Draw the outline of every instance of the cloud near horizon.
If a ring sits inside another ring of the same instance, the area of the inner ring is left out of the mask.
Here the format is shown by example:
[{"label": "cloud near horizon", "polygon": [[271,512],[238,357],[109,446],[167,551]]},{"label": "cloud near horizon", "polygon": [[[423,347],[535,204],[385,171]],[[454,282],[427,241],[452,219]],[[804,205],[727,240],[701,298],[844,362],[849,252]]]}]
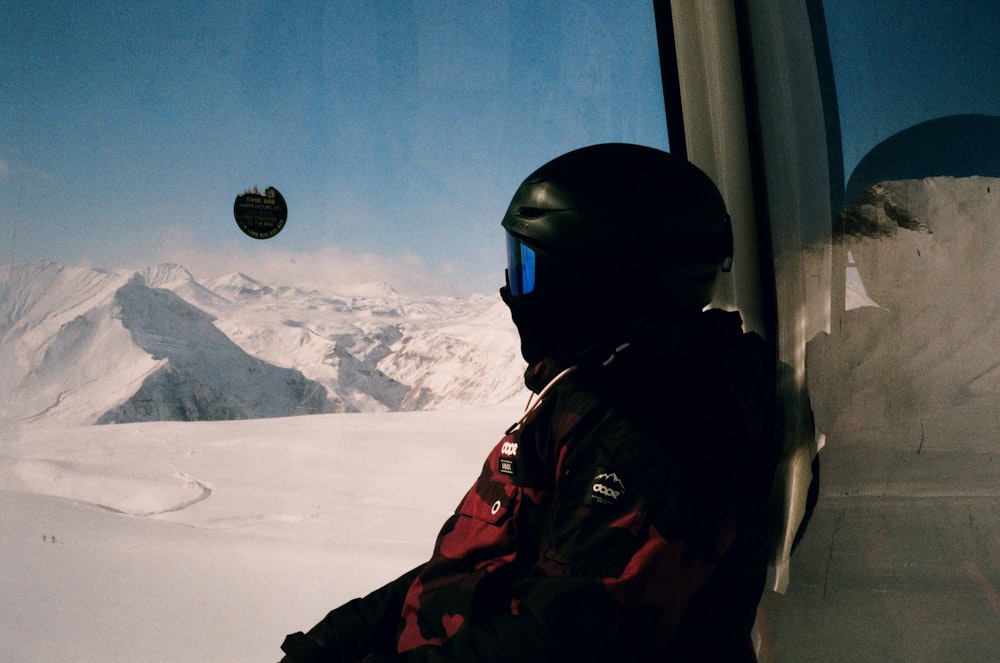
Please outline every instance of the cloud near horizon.
[{"label": "cloud near horizon", "polygon": [[[386,256],[372,253],[356,254],[334,246],[326,246],[307,252],[297,252],[286,250],[270,250],[265,252],[243,249],[236,249],[220,252],[181,248],[166,252],[157,262],[172,262],[182,265],[198,279],[210,279],[238,272],[272,285],[287,285],[308,288],[335,288],[337,284],[345,285],[384,282],[396,290],[408,294],[466,296],[479,292],[487,292],[489,288],[476,288],[476,280],[460,272],[453,263],[430,266],[419,256],[410,252],[395,256]],[[139,267],[143,265],[133,264],[129,267]]]},{"label": "cloud near horizon", "polygon": [[319,289],[333,289],[337,286],[385,283],[402,294],[465,297],[475,294],[494,294],[503,282],[502,255],[494,269],[472,267],[457,261],[448,261],[432,264],[412,250],[390,255],[373,252],[352,252],[334,245],[319,246],[310,250],[296,250],[277,246],[269,241],[225,241],[210,247],[200,247],[188,228],[176,225],[156,228],[156,234],[134,237],[129,241],[103,243],[83,256],[72,256],[65,251],[49,250],[44,252],[14,251],[8,256],[0,256],[0,263],[19,263],[43,260],[74,266],[116,271],[135,270],[164,263],[174,263],[182,266],[201,282],[239,272],[273,286],[290,286]]}]

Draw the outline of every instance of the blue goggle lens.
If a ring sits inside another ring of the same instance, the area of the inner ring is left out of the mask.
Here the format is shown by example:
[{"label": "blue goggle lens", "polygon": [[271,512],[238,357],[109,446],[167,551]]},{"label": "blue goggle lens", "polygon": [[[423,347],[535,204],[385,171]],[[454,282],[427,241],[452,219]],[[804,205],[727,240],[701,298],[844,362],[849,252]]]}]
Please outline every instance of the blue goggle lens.
[{"label": "blue goggle lens", "polygon": [[517,297],[529,294],[535,289],[536,263],[536,251],[512,235],[507,234],[507,280],[511,296]]}]

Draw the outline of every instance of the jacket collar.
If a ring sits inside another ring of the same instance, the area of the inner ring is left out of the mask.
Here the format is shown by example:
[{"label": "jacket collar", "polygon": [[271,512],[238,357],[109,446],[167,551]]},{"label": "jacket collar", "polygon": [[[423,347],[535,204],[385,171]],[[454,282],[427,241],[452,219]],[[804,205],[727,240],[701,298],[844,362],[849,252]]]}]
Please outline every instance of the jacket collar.
[{"label": "jacket collar", "polygon": [[523,380],[528,389],[538,394],[558,375],[567,368],[576,366],[586,371],[627,371],[638,363],[660,365],[667,362],[687,365],[693,361],[709,363],[715,358],[721,359],[743,334],[741,317],[739,313],[719,310],[710,310],[682,320],[651,321],[638,324],[618,343],[609,343],[584,350],[569,358],[562,358],[552,354],[526,369]]}]

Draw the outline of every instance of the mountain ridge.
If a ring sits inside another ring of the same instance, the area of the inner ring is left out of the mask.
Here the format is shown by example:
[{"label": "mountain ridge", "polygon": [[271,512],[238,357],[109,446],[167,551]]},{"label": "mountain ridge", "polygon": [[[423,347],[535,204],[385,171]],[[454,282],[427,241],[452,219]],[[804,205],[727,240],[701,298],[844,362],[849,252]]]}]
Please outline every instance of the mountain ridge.
[{"label": "mountain ridge", "polygon": [[490,313],[491,333],[483,333],[481,316],[496,307],[500,299],[479,295],[467,298],[401,296],[387,284],[364,284],[312,290],[264,283],[242,273],[200,282],[182,265],[163,263],[132,271],[110,271],[40,262],[0,266],[0,360],[5,368],[0,379],[0,425],[34,424],[65,425],[162,420],[237,419],[331,412],[367,412],[464,407],[505,402],[521,392],[521,369],[516,332],[508,317]]}]

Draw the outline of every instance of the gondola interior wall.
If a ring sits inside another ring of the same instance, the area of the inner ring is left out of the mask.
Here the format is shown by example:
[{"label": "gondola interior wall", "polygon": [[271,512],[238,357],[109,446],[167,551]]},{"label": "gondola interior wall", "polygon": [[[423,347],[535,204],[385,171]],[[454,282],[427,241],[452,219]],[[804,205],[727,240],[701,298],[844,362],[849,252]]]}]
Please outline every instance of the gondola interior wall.
[{"label": "gondola interior wall", "polygon": [[740,250],[754,250],[753,273],[734,271],[734,283],[716,305],[739,307],[774,345],[777,362],[777,418],[787,462],[775,494],[783,504],[771,583],[757,622],[763,661],[935,661],[996,660],[1000,655],[1000,507],[1000,455],[995,404],[1000,394],[1000,339],[995,331],[1000,209],[1000,20],[990,3],[883,2],[866,5],[835,0],[765,2],[670,2],[688,156],[717,177],[734,211]]}]

